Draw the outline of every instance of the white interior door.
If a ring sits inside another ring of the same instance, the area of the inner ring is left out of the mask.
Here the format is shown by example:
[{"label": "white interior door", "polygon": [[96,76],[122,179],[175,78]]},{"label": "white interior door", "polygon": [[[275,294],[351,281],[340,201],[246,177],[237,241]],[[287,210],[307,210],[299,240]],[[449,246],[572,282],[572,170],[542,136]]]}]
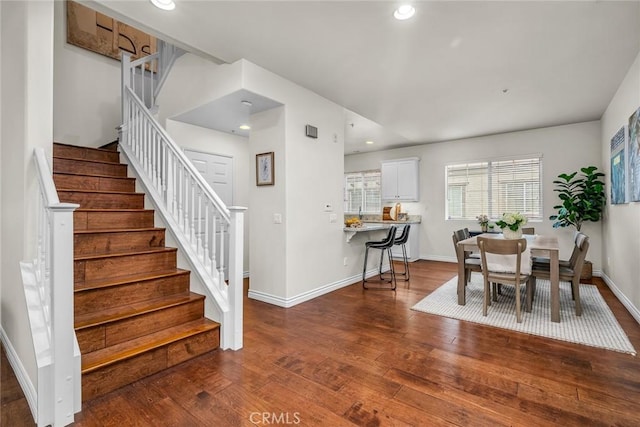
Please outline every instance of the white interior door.
[{"label": "white interior door", "polygon": [[226,205],[230,207],[233,203],[233,158],[230,157],[212,154],[189,150],[184,150],[185,154],[207,182]]},{"label": "white interior door", "polygon": [[[219,155],[190,150],[184,150],[185,154],[205,180],[220,198],[226,206],[233,206],[233,158]],[[224,267],[225,277],[227,277],[228,268],[229,240],[229,235],[227,231],[223,236],[224,244]],[[207,236],[209,243],[208,247],[212,247],[213,242],[220,242],[220,229],[216,229],[216,238],[214,241],[213,236]],[[219,243],[216,248],[217,253],[220,249]]]}]

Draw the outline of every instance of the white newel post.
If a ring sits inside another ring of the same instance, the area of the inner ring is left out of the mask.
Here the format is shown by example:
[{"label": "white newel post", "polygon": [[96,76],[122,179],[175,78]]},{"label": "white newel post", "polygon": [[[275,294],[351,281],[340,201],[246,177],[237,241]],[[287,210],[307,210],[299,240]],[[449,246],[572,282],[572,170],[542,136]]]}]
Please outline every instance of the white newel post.
[{"label": "white newel post", "polygon": [[51,258],[51,275],[52,293],[51,297],[52,317],[52,327],[51,331],[53,348],[54,380],[54,417],[56,426],[63,426],[72,423],[74,419],[74,380],[78,378],[81,373],[75,371],[77,367],[74,361],[74,331],[73,258],[68,255],[73,253],[73,212],[80,205],[67,203],[59,203],[50,207],[52,239],[50,244]]},{"label": "white newel post", "polygon": [[231,321],[232,327],[230,331],[226,331],[225,334],[229,344],[228,349],[237,350],[243,348],[243,260],[244,256],[243,252],[244,234],[244,212],[248,209],[244,207],[233,206],[228,208],[230,213],[229,240],[229,263],[228,267],[229,287],[229,304],[231,312]]},{"label": "white newel post", "polygon": [[125,88],[130,86],[130,61],[130,54],[125,52],[121,52],[121,63],[122,61],[121,70],[121,101],[122,105],[121,112],[122,116],[121,119],[121,123],[125,124],[128,119],[128,98],[125,92]]}]

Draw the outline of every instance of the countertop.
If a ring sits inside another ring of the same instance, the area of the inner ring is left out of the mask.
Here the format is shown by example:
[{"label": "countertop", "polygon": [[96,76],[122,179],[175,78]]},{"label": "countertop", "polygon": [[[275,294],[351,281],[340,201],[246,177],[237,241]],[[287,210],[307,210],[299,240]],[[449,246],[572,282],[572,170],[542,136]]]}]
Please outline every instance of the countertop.
[{"label": "countertop", "polygon": [[[421,215],[408,215],[408,218],[405,220],[382,220],[382,215],[364,214],[361,219],[361,222],[365,224],[369,223],[392,224],[421,224]],[[357,215],[351,215],[345,214],[345,220],[349,218],[357,218]]]},{"label": "countertop", "polygon": [[361,221],[365,224],[369,223],[382,224],[417,224],[421,223],[421,219],[410,219],[406,220],[397,221],[391,220],[363,220]]}]

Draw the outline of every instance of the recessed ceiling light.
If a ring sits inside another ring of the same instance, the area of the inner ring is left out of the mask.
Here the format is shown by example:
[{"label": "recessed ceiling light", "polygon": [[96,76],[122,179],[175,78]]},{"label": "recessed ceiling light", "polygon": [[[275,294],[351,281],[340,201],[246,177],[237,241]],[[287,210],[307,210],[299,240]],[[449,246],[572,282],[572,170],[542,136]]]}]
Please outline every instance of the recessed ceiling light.
[{"label": "recessed ceiling light", "polygon": [[250,130],[251,128],[250,126],[246,124],[243,124],[239,126],[239,129],[244,130]]},{"label": "recessed ceiling light", "polygon": [[405,20],[411,18],[415,13],[415,9],[412,5],[408,4],[405,4],[400,6],[396,9],[394,13],[394,17],[399,20]]},{"label": "recessed ceiling light", "polygon": [[171,10],[175,9],[175,4],[173,0],[150,0],[153,5],[161,9],[166,10]]},{"label": "recessed ceiling light", "polygon": [[364,142],[369,145],[374,144],[374,141],[368,140]]}]

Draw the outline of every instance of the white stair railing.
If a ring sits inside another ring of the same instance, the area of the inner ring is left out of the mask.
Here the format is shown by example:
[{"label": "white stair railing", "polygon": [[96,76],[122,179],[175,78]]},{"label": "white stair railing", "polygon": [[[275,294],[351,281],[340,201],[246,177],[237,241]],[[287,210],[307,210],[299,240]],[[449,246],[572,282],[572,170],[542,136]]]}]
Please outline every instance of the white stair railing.
[{"label": "white stair railing", "polygon": [[[199,173],[177,145],[155,119],[147,107],[155,102],[142,101],[149,93],[150,85],[141,84],[137,77],[145,74],[146,70],[154,70],[157,63],[157,57],[150,56],[131,62],[127,53],[122,55],[123,97],[123,123],[120,129],[120,146],[129,163],[139,177],[148,194],[167,225],[173,232],[180,247],[204,284],[209,296],[213,297],[220,313],[221,333],[221,348],[242,349],[243,241],[243,217],[245,208],[228,208]],[[225,248],[225,237],[228,233],[229,249]],[[224,256],[228,251],[229,259]]]},{"label": "white stair railing", "polygon": [[73,269],[73,212],[80,205],[67,203],[60,203],[44,151],[40,148],[35,150],[34,157],[38,178],[39,188],[38,208],[37,255],[33,262],[21,262],[22,275],[38,368],[37,397],[35,418],[38,426],[63,426],[74,422],[74,413],[80,411],[81,399],[81,378],[80,355],[74,328]]}]

